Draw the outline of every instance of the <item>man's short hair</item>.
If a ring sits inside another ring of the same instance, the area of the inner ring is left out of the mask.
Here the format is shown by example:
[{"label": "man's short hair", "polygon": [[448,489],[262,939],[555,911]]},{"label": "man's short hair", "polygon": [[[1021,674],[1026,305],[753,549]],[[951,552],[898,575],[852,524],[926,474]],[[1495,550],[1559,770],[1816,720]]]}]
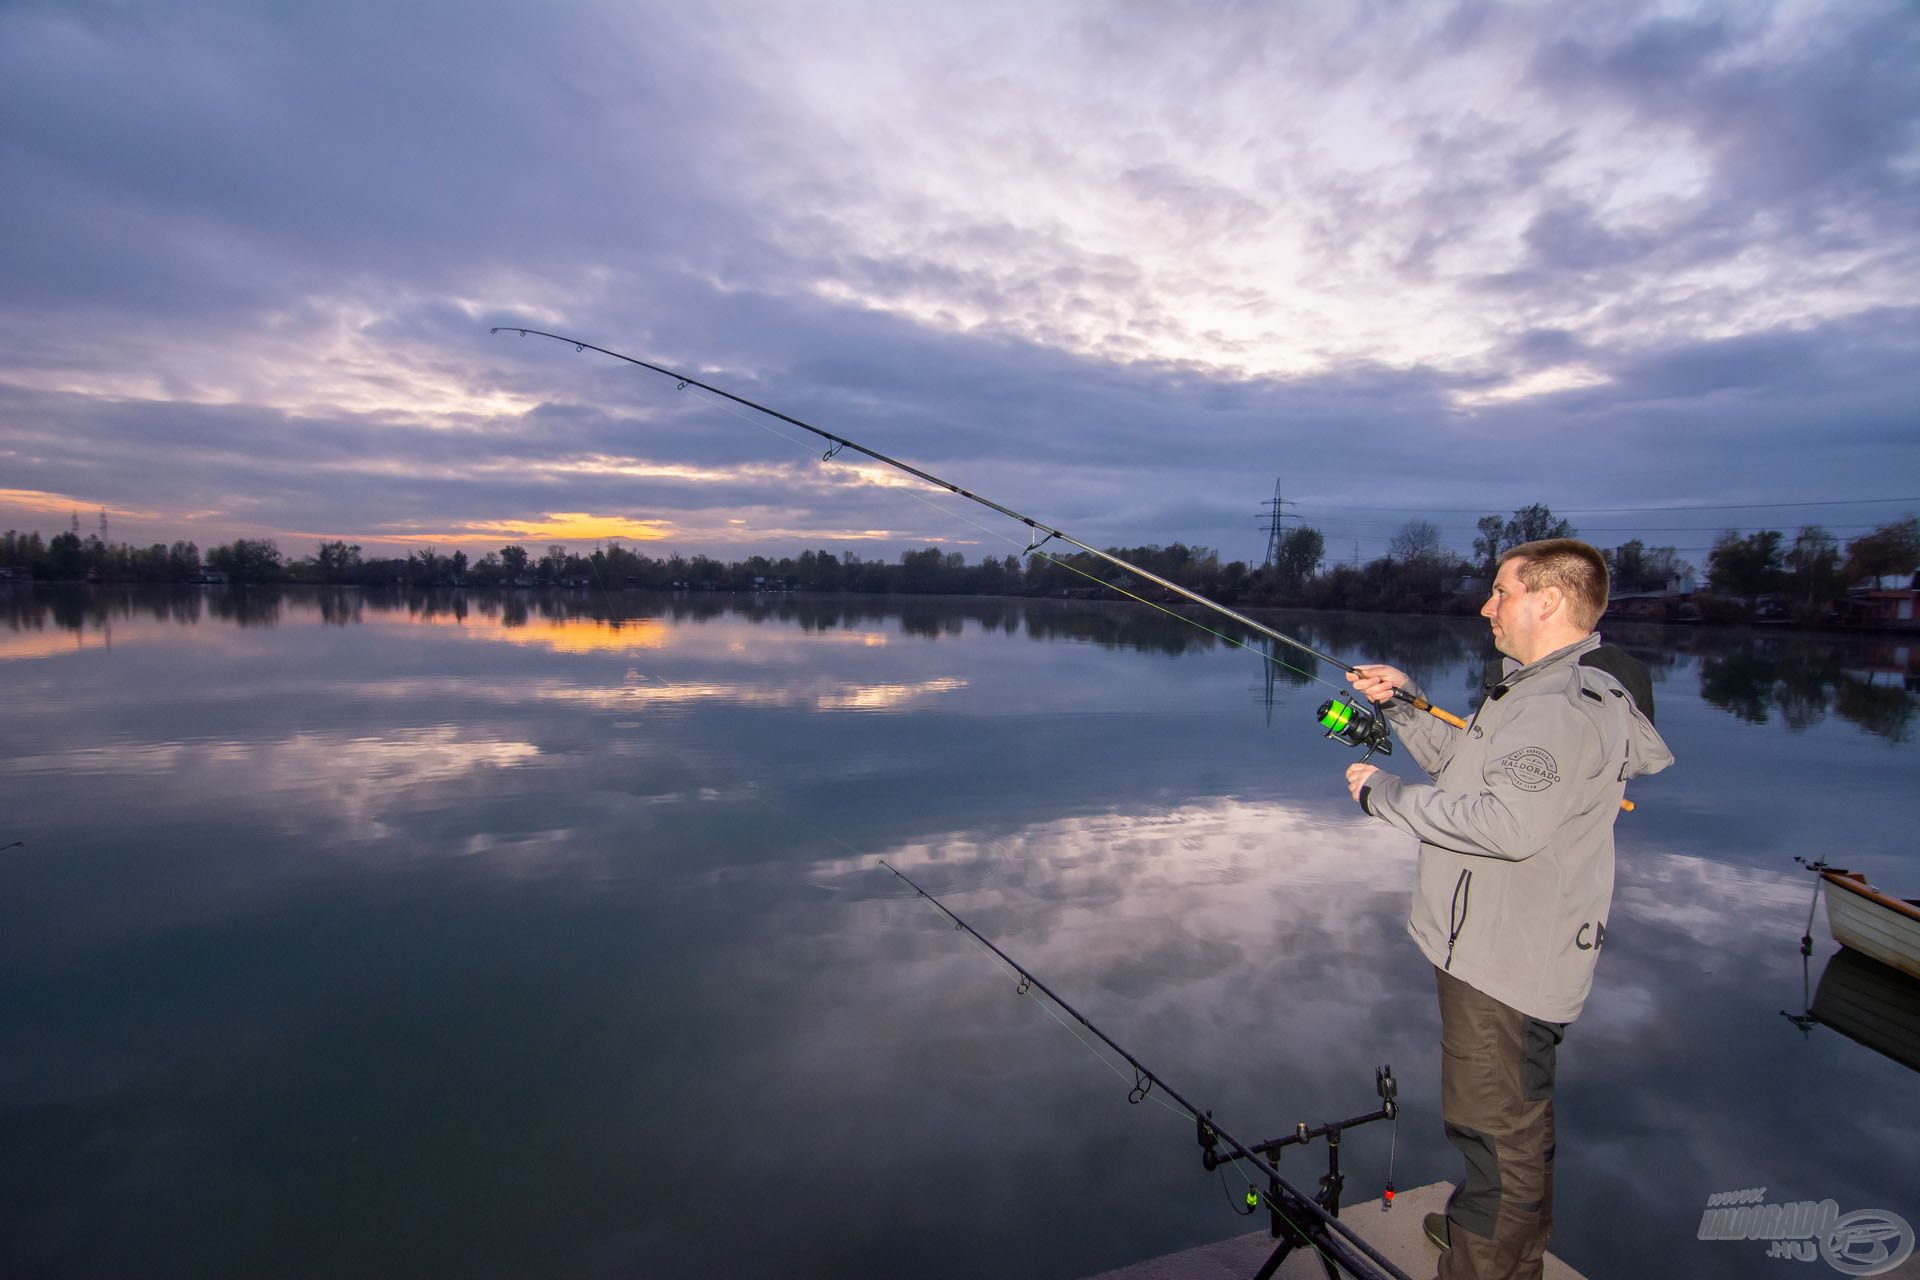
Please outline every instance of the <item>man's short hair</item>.
[{"label": "man's short hair", "polygon": [[1609,576],[1606,561],[1600,552],[1585,542],[1569,538],[1557,538],[1528,542],[1509,549],[1500,556],[1498,564],[1503,565],[1510,560],[1520,560],[1515,573],[1529,592],[1558,587],[1569,604],[1569,619],[1584,631],[1592,631],[1605,610],[1609,595]]}]

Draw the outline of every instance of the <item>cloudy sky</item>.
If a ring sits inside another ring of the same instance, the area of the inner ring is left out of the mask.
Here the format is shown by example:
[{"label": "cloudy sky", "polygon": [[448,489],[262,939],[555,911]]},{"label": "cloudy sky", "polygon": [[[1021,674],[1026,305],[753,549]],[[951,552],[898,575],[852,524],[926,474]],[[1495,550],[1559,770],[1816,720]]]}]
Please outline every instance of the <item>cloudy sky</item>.
[{"label": "cloudy sky", "polygon": [[1544,501],[1607,546],[1637,535],[1702,561],[1716,529],[1824,525],[1845,537],[1920,507],[1920,9],[1907,0],[1778,4],[980,3],[108,4],[14,0],[0,24],[0,528],[96,531],[104,509],[114,541],[271,537],[296,556],[335,536],[376,548],[622,541],[727,557],[819,547],[877,557],[934,541],[974,558],[1023,548],[1017,529],[977,508],[943,511],[888,475],[782,439],[632,366],[488,326],[548,328],[678,368],[918,464],[1099,544],[1197,543],[1257,561],[1274,484],[1339,559],[1377,556],[1406,519],[1427,518],[1464,551],[1477,516]]}]

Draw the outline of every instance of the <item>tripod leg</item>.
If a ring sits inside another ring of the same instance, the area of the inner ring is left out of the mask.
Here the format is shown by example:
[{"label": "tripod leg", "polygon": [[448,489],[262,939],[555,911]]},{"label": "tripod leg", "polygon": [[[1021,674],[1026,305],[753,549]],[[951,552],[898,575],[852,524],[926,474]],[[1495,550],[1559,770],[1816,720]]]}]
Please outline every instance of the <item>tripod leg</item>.
[{"label": "tripod leg", "polygon": [[1291,1237],[1282,1241],[1255,1275],[1253,1280],[1270,1280],[1295,1247],[1295,1242]]}]

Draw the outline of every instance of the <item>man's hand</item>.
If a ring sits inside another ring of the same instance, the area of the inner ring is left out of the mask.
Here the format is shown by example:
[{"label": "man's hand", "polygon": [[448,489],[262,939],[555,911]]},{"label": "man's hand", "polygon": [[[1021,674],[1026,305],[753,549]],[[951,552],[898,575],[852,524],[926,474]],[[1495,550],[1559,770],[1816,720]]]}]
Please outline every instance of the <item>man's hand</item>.
[{"label": "man's hand", "polygon": [[1347,766],[1346,777],[1351,797],[1358,803],[1362,789],[1373,775],[1380,772],[1379,768],[1366,763],[1355,763]]},{"label": "man's hand", "polygon": [[1359,664],[1345,676],[1351,685],[1360,693],[1374,703],[1384,703],[1392,699],[1395,690],[1408,683],[1409,678],[1405,672],[1387,664]]}]

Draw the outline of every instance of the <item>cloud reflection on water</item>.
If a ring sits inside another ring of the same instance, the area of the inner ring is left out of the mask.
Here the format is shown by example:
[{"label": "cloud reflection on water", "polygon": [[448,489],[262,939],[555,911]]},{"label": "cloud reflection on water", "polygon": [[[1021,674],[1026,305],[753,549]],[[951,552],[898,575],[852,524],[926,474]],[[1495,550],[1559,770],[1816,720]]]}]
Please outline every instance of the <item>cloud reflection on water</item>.
[{"label": "cloud reflection on water", "polygon": [[969,681],[955,677],[940,677],[909,683],[859,685],[799,676],[784,686],[765,680],[731,683],[656,680],[638,672],[630,672],[623,686],[609,689],[548,684],[533,695],[540,699],[606,709],[715,702],[775,708],[800,708],[824,712],[839,711],[885,712],[910,709],[935,696],[968,688]]}]

